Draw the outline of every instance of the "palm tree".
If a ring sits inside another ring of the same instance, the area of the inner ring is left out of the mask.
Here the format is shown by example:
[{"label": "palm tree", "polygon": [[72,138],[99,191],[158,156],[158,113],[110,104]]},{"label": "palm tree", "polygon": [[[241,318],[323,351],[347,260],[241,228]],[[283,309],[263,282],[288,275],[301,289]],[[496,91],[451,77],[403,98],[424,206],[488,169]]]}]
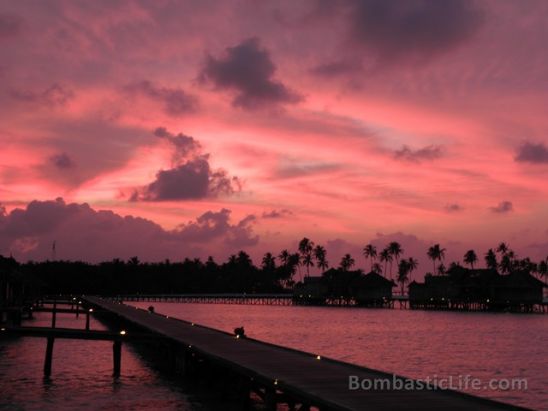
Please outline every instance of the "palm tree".
[{"label": "palm tree", "polygon": [[374,263],[371,271],[378,274],[382,274],[382,266],[378,263]]},{"label": "palm tree", "polygon": [[380,254],[380,261],[385,263],[383,274],[386,278],[387,266],[388,262],[392,262],[392,256],[389,251],[388,248],[386,248],[382,250]]},{"label": "palm tree", "polygon": [[474,250],[469,250],[465,253],[464,257],[464,261],[465,263],[470,265],[472,270],[473,268],[474,270],[474,265],[477,261],[478,259],[476,254]]},{"label": "palm tree", "polygon": [[500,253],[502,254],[500,255],[504,255],[508,252],[509,248],[508,245],[504,242],[501,242],[498,246],[496,251]]},{"label": "palm tree", "polygon": [[398,274],[397,281],[400,283],[401,287],[401,295],[404,295],[404,289],[405,283],[407,283],[409,279],[410,265],[409,261],[404,259],[399,262],[398,267]]},{"label": "palm tree", "polygon": [[435,274],[436,270],[436,260],[442,261],[445,255],[445,248],[441,248],[440,244],[435,244],[429,248],[427,254],[429,258],[433,261],[433,274]]},{"label": "palm tree", "polygon": [[442,262],[437,268],[437,274],[441,276],[445,274],[447,270],[446,269],[445,265]]},{"label": "palm tree", "polygon": [[325,271],[328,267],[328,262],[326,259],[326,250],[323,246],[319,245],[317,245],[314,249],[314,255],[317,262],[317,266],[321,269],[319,270]]},{"label": "palm tree", "polygon": [[409,271],[409,277],[411,277],[411,273],[418,267],[418,260],[411,257],[406,261],[408,261]]},{"label": "palm tree", "polygon": [[389,243],[388,248],[391,254],[394,258],[396,260],[396,264],[399,264],[399,258],[402,253],[403,255],[404,250],[403,249],[399,243],[395,241]]},{"label": "palm tree", "polygon": [[281,261],[284,266],[287,266],[288,262],[289,262],[290,254],[287,249],[283,249],[285,250],[282,250],[279,256],[280,261]]},{"label": "palm tree", "polygon": [[487,268],[494,270],[496,270],[498,266],[497,258],[496,254],[493,249],[489,249],[487,253],[485,255],[485,260]]},{"label": "palm tree", "polygon": [[275,258],[270,252],[268,252],[263,256],[262,263],[262,269],[265,271],[270,271],[270,272],[274,271],[276,267]]},{"label": "palm tree", "polygon": [[301,254],[302,260],[302,264],[307,267],[307,278],[309,275],[310,266],[314,266],[314,263],[312,259],[312,252],[314,245],[312,241],[305,237],[299,242],[298,250]]},{"label": "palm tree", "polygon": [[367,244],[363,249],[363,254],[366,259],[369,258],[370,260],[371,271],[373,271],[373,262],[375,258],[376,260],[377,254],[377,250],[375,246],[371,244]]},{"label": "palm tree", "polygon": [[340,269],[343,271],[349,271],[350,268],[355,265],[355,260],[352,258],[350,254],[345,254],[345,255],[341,260],[340,265]]},{"label": "palm tree", "polygon": [[499,266],[502,273],[507,274],[511,272],[513,267],[513,262],[509,254],[507,253],[508,254],[504,254],[502,258]]}]

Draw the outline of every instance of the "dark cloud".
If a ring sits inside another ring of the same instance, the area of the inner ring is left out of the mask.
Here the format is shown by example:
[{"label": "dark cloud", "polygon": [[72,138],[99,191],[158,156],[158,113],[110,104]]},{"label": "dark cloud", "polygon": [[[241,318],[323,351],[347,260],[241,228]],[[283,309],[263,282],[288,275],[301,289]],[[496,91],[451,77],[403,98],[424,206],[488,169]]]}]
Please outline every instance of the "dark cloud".
[{"label": "dark cloud", "polygon": [[401,149],[394,152],[394,156],[396,159],[409,161],[416,162],[420,162],[426,160],[433,160],[437,159],[441,157],[443,153],[441,146],[430,145],[420,149],[414,150],[410,148],[405,144]]},{"label": "dark cloud", "polygon": [[250,215],[235,223],[230,222],[231,210],[208,211],[197,218],[172,230],[166,230],[151,220],[130,216],[121,216],[111,211],[96,211],[86,204],[67,204],[60,198],[54,201],[33,201],[24,209],[16,208],[8,214],[0,211],[0,254],[8,255],[11,251],[16,258],[42,260],[50,257],[52,241],[56,241],[58,258],[67,259],[97,261],[118,258],[126,259],[135,255],[144,260],[181,259],[185,257],[206,257],[211,254],[224,257],[240,248],[252,246],[258,243],[259,237],[253,233],[254,216]]},{"label": "dark cloud", "polygon": [[163,104],[164,112],[170,116],[177,117],[188,113],[195,112],[198,107],[198,99],[194,96],[187,93],[182,89],[178,88],[159,87],[147,80],[133,83],[126,85],[124,89],[127,93],[145,96],[146,97],[152,100]]},{"label": "dark cloud", "polygon": [[478,9],[471,0],[452,0],[448,1],[430,0],[355,0],[347,2],[348,8],[347,13],[350,31],[350,38],[353,43],[364,47],[377,58],[379,63],[389,63],[410,60],[416,62],[426,60],[434,56],[448,51],[468,40],[482,24],[484,20],[482,11]]},{"label": "dark cloud", "polygon": [[26,90],[13,90],[9,93],[12,98],[21,102],[34,103],[50,106],[63,106],[69,101],[74,98],[74,93],[70,90],[58,84],[54,84],[46,89],[38,92]]},{"label": "dark cloud", "polygon": [[23,19],[16,15],[4,13],[0,13],[0,39],[11,37],[16,35],[20,33],[22,27]]},{"label": "dark cloud", "polygon": [[159,127],[154,131],[154,135],[160,138],[164,139],[168,141],[172,144],[175,149],[173,157],[174,164],[181,161],[196,153],[199,153],[201,149],[200,143],[192,137],[181,133],[175,135],[171,133],[164,127]]},{"label": "dark cloud", "polygon": [[275,104],[294,103],[301,101],[302,97],[274,78],[276,67],[272,61],[269,52],[261,46],[258,38],[251,38],[235,46],[226,49],[226,56],[219,58],[208,56],[204,67],[199,76],[201,82],[211,82],[216,88],[235,91],[236,95],[233,101],[233,105],[249,109]]},{"label": "dark cloud", "polygon": [[275,219],[282,218],[293,215],[293,214],[294,213],[287,209],[284,209],[276,210],[275,209],[268,212],[263,212],[262,217],[262,218],[269,219]]},{"label": "dark cloud", "polygon": [[445,210],[452,213],[455,212],[459,212],[463,210],[464,209],[460,204],[456,203],[451,203],[453,204],[448,204],[445,206]]},{"label": "dark cloud", "polygon": [[488,208],[492,211],[492,212],[501,214],[508,213],[512,211],[513,211],[513,206],[512,202],[508,201],[501,201],[497,206]]},{"label": "dark cloud", "polygon": [[74,163],[72,159],[65,153],[61,153],[53,155],[49,158],[50,162],[57,168],[63,170],[73,168],[75,164]]},{"label": "dark cloud", "polygon": [[529,142],[524,142],[518,149],[515,157],[515,161],[520,162],[525,162],[537,164],[544,164],[548,163],[548,149],[545,145],[541,143],[537,144]]},{"label": "dark cloud", "polygon": [[322,173],[339,170],[342,166],[339,164],[326,162],[308,161],[301,161],[294,159],[288,158],[283,160],[276,171],[276,176],[279,178],[291,178],[304,176]]},{"label": "dark cloud", "polygon": [[220,195],[229,195],[234,193],[237,182],[234,178],[230,179],[225,171],[221,170],[216,171],[212,171],[209,164],[207,156],[203,156],[188,161],[172,169],[166,170],[161,170],[157,173],[155,181],[134,194],[132,200],[157,201],[184,200],[210,198],[216,197]]},{"label": "dark cloud", "polygon": [[241,186],[238,177],[229,177],[226,171],[221,169],[213,170],[209,163],[209,154],[202,154],[200,143],[192,137],[180,133],[175,135],[163,128],[157,128],[154,132],[155,136],[164,139],[172,144],[174,151],[172,159],[173,167],[166,170],[159,170],[153,182],[134,191],[130,198],[131,201],[157,201],[194,200],[208,198],[215,198],[222,195],[230,195],[240,190]]}]

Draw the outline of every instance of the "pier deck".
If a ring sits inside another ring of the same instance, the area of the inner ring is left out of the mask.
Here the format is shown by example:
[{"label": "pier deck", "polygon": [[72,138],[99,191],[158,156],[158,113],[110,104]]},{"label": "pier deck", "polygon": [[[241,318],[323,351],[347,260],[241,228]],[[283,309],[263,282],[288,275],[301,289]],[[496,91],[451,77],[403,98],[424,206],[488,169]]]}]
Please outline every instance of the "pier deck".
[{"label": "pier deck", "polygon": [[185,346],[190,350],[249,379],[296,398],[302,399],[311,405],[321,409],[340,410],[445,410],[507,410],[520,408],[454,391],[430,390],[349,390],[348,386],[349,376],[357,376],[360,380],[386,378],[392,380],[393,375],[374,370],[324,358],[318,359],[316,355],[286,348],[246,338],[237,338],[233,335],[184,321],[171,318],[119,303],[96,297],[85,297],[86,303],[117,315],[122,319],[150,332],[156,333]]}]

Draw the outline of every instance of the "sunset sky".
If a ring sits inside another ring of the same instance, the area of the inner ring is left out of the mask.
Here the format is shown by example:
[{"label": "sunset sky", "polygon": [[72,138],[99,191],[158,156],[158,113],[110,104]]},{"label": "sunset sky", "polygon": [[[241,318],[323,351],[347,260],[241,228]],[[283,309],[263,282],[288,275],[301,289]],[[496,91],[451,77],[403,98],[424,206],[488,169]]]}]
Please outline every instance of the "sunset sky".
[{"label": "sunset sky", "polygon": [[58,258],[94,261],[138,255],[143,261],[213,255],[220,260],[243,248],[257,260],[265,250],[294,249],[303,235],[327,247],[329,263],[337,264],[342,253],[351,252],[362,267],[359,250],[371,240],[381,246],[394,239],[402,243],[407,255],[417,257],[427,271],[426,248],[436,242],[447,248],[447,260],[462,260],[463,251],[474,247],[482,257],[486,249],[506,240],[519,256],[547,257],[548,245],[548,1],[335,0],[331,1],[0,1],[0,253],[22,259],[50,259],[52,242],[56,241]]}]

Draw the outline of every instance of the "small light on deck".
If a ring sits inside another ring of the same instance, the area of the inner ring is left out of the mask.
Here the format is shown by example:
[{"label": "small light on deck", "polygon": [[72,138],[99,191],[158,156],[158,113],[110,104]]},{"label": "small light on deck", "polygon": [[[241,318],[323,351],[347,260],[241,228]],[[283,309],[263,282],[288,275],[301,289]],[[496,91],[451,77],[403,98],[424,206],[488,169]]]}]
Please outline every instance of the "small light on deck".
[{"label": "small light on deck", "polygon": [[274,385],[278,385],[278,379],[275,379],[274,381]]},{"label": "small light on deck", "polygon": [[82,301],[78,301],[78,304],[82,304]]},{"label": "small light on deck", "polygon": [[76,300],[75,296],[74,298],[73,296],[72,300]]},{"label": "small light on deck", "polygon": [[126,331],[125,330],[121,330],[120,333],[120,335],[126,335]]},{"label": "small light on deck", "polygon": [[194,326],[196,324],[192,323],[191,322],[191,326]]},{"label": "small light on deck", "polygon": [[490,301],[490,299],[487,299],[486,302],[489,303]]},{"label": "small light on deck", "polygon": [[93,308],[90,308],[88,311],[91,313],[92,311],[93,313]]},{"label": "small light on deck", "polygon": [[317,360],[321,360],[321,356],[319,355],[317,355],[316,358]]},{"label": "small light on deck", "polygon": [[3,326],[0,330],[3,331],[5,331],[6,330]]},{"label": "small light on deck", "polygon": [[234,337],[237,339],[241,338],[240,337],[240,335],[238,334]]},{"label": "small light on deck", "polygon": [[191,349],[192,347],[192,345],[188,345],[188,348]]}]

